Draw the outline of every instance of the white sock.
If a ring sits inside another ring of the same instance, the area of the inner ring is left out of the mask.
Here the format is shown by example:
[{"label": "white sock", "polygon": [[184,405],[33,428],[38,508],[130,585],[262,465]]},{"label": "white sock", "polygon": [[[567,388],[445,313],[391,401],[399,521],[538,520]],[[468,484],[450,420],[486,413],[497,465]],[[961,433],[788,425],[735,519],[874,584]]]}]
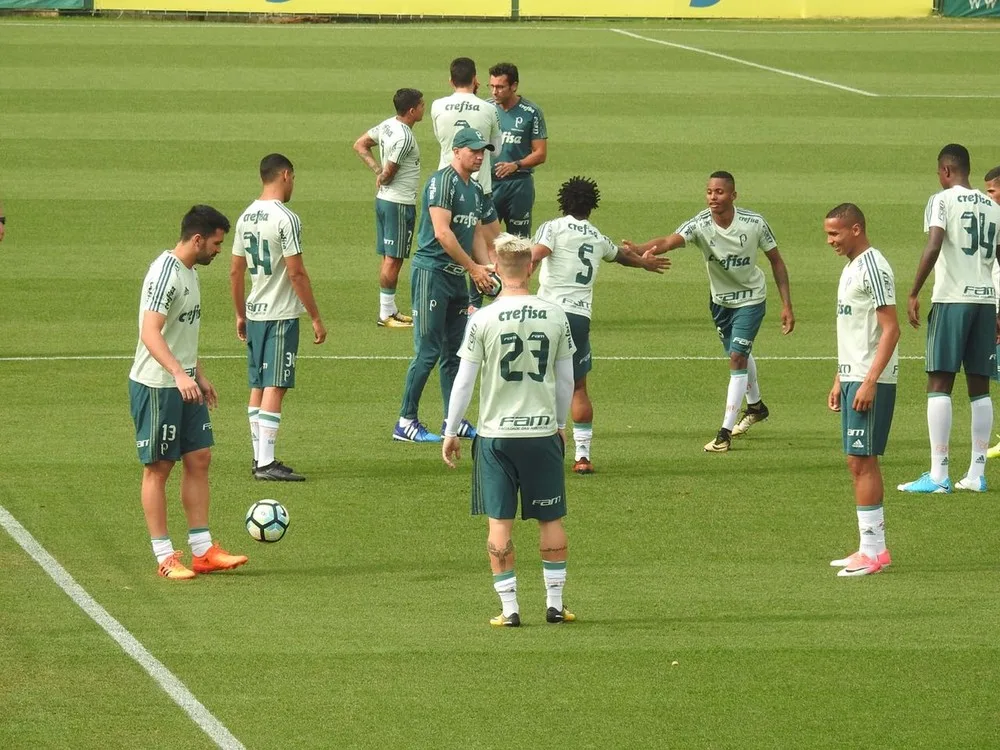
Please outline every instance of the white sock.
[{"label": "white sock", "polygon": [[873,560],[880,553],[886,551],[884,516],[882,504],[875,506],[857,506],[857,514],[860,536],[860,552]]},{"label": "white sock", "polygon": [[261,410],[258,415],[259,423],[259,453],[258,466],[266,467],[275,461],[275,445],[281,418],[280,414]]},{"label": "white sock", "polygon": [[547,608],[554,608],[560,611],[563,609],[563,590],[566,579],[566,561],[552,562],[543,560],[543,577],[546,589],[546,604]]},{"label": "white sock", "polygon": [[398,310],[395,299],[395,292],[389,293],[380,290],[379,298],[380,306],[380,310],[379,317],[383,320],[398,312]]},{"label": "white sock", "polygon": [[747,370],[731,370],[731,376],[727,394],[726,410],[724,416],[722,427],[727,430],[731,431],[737,422],[740,408],[747,390],[748,376]]},{"label": "white sock", "polygon": [[748,374],[746,400],[748,405],[759,403],[761,401],[761,397],[758,380],[756,363],[752,355],[748,355],[748,359],[747,374]]},{"label": "white sock", "polygon": [[503,610],[503,615],[506,617],[519,612],[516,589],[516,576],[512,569],[511,571],[494,576],[494,588],[500,598]]},{"label": "white sock", "polygon": [[590,459],[590,451],[593,431],[592,427],[592,423],[574,423],[572,436],[575,446],[575,461],[584,458]]},{"label": "white sock", "polygon": [[195,529],[190,529],[188,535],[188,543],[193,556],[199,557],[204,555],[212,546],[212,540],[210,532],[208,528],[197,528]]},{"label": "white sock", "polygon": [[950,394],[936,393],[929,393],[927,403],[927,418],[931,450],[931,464],[930,473],[931,479],[939,483],[944,481],[948,476],[950,430],[952,425],[952,400]]},{"label": "white sock", "polygon": [[968,473],[969,478],[978,478],[983,476],[986,462],[986,453],[991,435],[993,419],[993,410],[992,403],[988,395],[971,400],[971,420],[972,450],[970,466]]},{"label": "white sock", "polygon": [[153,552],[158,564],[161,563],[175,552],[171,541],[168,536],[161,538],[152,538],[151,541]]},{"label": "white sock", "polygon": [[248,407],[248,416],[250,427],[251,438],[253,451],[254,461],[257,462],[259,457],[259,408],[255,407]]},{"label": "white sock", "polygon": [[416,420],[412,418],[408,418],[400,417],[398,421],[399,426],[405,428],[413,424]]}]

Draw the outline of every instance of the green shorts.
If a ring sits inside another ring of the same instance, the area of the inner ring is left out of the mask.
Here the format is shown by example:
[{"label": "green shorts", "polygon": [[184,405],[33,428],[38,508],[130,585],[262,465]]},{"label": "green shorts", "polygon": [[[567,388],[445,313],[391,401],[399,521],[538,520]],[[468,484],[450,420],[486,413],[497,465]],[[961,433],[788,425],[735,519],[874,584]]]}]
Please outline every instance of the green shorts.
[{"label": "green shorts", "polygon": [[993,304],[951,303],[933,303],[928,319],[925,371],[955,373],[964,367],[966,374],[993,377],[996,372],[996,309]]},{"label": "green shorts", "polygon": [[409,257],[413,238],[415,222],[415,206],[398,203],[376,198],[375,203],[376,231],[376,254],[383,256],[402,259]]},{"label": "green shorts", "polygon": [[504,223],[508,232],[521,237],[531,237],[532,211],[535,198],[534,178],[530,176],[494,182],[492,195],[498,219]]},{"label": "green shorts", "polygon": [[294,318],[274,321],[247,321],[247,358],[249,387],[258,389],[267,387],[294,388],[298,345],[299,341],[299,320]]},{"label": "green shorts", "polygon": [[573,372],[574,380],[578,381],[587,375],[592,368],[592,352],[589,337],[591,319],[585,316],[571,313],[565,313],[569,323],[573,342],[576,349],[573,355]]},{"label": "green shorts", "polygon": [[211,421],[207,405],[184,402],[178,388],[153,388],[129,379],[130,409],[136,432],[136,445],[139,461],[146,466],[161,460],[178,461],[184,454],[211,447],[214,443]]},{"label": "green shorts", "polygon": [[875,398],[869,410],[865,412],[856,412],[852,406],[854,398],[861,384],[857,382],[841,382],[841,407],[843,446],[845,454],[857,456],[879,456],[884,454],[892,422],[896,393],[896,384],[877,384]]},{"label": "green shorts", "polygon": [[519,490],[521,501],[521,519],[556,520],[566,515],[565,480],[563,463],[564,445],[558,434],[545,437],[497,438],[476,437],[473,442],[472,515],[484,514],[493,519],[515,519],[517,511]]},{"label": "green shorts", "polygon": [[722,307],[710,301],[711,314],[724,348],[727,354],[737,352],[746,355],[751,353],[754,340],[758,333],[766,312],[766,302],[735,308]]},{"label": "green shorts", "polygon": [[995,381],[1000,381],[1000,344],[996,344],[996,353],[994,359],[994,369],[993,373],[990,377]]}]

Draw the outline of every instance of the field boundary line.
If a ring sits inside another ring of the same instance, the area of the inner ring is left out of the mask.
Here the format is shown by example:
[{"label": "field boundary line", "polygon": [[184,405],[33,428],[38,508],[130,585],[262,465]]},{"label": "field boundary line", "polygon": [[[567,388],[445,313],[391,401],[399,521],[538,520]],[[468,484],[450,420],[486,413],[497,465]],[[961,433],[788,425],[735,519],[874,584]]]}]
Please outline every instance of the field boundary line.
[{"label": "field boundary line", "polygon": [[757,63],[736,57],[693,46],[645,36],[617,28],[611,28],[610,31],[617,34],[673,48],[705,55],[785,76],[872,98],[881,98],[880,94],[848,86],[783,69]]},{"label": "field boundary line", "polygon": [[129,631],[78,584],[69,572],[0,504],[0,525],[64,592],[140,666],[197,725],[219,747],[225,750],[245,750],[245,746],[200,702],[186,686],[142,645]]},{"label": "field boundary line", "polygon": [[[54,355],[46,356],[0,357],[0,363],[8,362],[103,361],[131,361],[134,355]],[[665,361],[716,361],[728,359],[723,355],[714,356],[694,355],[607,355],[593,357],[597,361]],[[413,357],[398,355],[298,355],[297,360],[342,361],[408,361]],[[825,355],[787,356],[765,356],[754,356],[757,361],[837,361],[838,357]],[[207,355],[199,357],[200,360],[245,360],[245,355]],[[899,360],[923,360],[925,356],[899,356]]]}]

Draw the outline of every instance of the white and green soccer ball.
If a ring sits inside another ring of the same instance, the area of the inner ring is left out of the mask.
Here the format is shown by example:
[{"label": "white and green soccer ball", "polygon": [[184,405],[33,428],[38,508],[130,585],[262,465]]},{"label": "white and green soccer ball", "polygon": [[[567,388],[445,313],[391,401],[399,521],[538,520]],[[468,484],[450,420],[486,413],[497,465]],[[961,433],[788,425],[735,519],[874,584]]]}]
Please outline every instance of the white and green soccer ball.
[{"label": "white and green soccer ball", "polygon": [[272,499],[264,499],[254,503],[249,509],[246,515],[246,527],[250,536],[257,541],[267,543],[272,543],[280,541],[287,530],[290,519],[288,511],[280,502]]}]

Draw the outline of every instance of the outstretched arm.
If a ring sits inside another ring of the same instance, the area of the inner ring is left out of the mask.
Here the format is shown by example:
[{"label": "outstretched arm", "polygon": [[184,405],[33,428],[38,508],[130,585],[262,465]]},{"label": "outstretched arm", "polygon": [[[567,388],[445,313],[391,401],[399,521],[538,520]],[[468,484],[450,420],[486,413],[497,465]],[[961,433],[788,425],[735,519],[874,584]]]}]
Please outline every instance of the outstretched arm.
[{"label": "outstretched arm", "polygon": [[672,264],[669,258],[662,257],[652,254],[637,254],[620,248],[613,261],[619,264],[627,267],[642,268],[648,271],[660,274]]},{"label": "outstretched arm", "polygon": [[684,247],[686,243],[685,239],[677,233],[654,239],[641,244],[637,245],[628,240],[622,241],[622,248],[634,253],[643,254],[659,255],[670,251]]}]

